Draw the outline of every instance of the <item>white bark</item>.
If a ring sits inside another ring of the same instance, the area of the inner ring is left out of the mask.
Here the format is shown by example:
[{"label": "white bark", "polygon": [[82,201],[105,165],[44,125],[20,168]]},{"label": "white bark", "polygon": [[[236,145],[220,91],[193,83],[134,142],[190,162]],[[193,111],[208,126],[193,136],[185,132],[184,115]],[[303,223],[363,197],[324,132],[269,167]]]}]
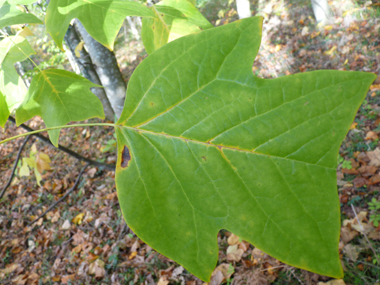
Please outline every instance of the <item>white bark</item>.
[{"label": "white bark", "polygon": [[331,16],[331,11],[327,0],[311,0],[312,8],[317,22],[319,23],[323,23],[323,24],[327,22]]},{"label": "white bark", "polygon": [[[68,48],[66,52],[72,56],[72,60],[75,62],[75,66],[79,68],[85,78],[98,85],[101,85],[101,82],[96,72],[93,64],[90,57],[87,52],[83,48],[80,52],[80,57],[78,58],[75,56],[74,51],[77,46],[80,42],[80,39],[74,27],[70,25],[64,37]],[[113,121],[115,114],[108,99],[104,88],[98,87],[94,88],[91,88],[91,90],[99,99],[102,103],[106,119]],[[70,51],[70,53],[67,52]]]},{"label": "white bark", "polygon": [[118,65],[115,57],[114,53],[93,39],[87,32],[81,23],[77,20],[75,20],[76,25],[79,32],[85,44],[85,46],[91,58],[93,64],[101,82],[101,84],[105,89],[108,99],[118,119],[120,117],[124,104],[126,92],[126,86]]},{"label": "white bark", "polygon": [[237,11],[238,13],[239,19],[251,17],[250,3],[249,0],[236,0]]}]

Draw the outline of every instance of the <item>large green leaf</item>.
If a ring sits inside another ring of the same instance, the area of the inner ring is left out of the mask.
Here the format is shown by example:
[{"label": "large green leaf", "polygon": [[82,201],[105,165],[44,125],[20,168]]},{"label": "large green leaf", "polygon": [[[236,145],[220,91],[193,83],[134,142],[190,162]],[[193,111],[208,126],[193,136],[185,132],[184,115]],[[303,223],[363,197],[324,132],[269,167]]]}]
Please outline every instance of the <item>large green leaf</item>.
[{"label": "large green leaf", "polygon": [[255,77],[252,72],[252,65],[260,44],[262,18],[255,17],[181,38],[166,45],[152,54],[138,66],[129,83],[124,110],[116,128],[118,143],[118,159],[116,173],[116,183],[120,205],[126,222],[141,239],[158,251],[181,264],[198,277],[207,282],[216,264],[218,255],[217,234],[220,229],[226,229],[283,262],[324,275],[340,278],[343,274],[338,252],[340,225],[340,211],[336,185],[336,170],[338,149],[375,75],[368,73],[336,71],[319,71],[299,74],[268,80]]},{"label": "large green leaf", "polygon": [[70,22],[74,18],[79,19],[89,34],[96,40],[108,48],[113,49],[115,39],[126,16],[140,16],[153,17],[153,13],[146,7],[139,3],[126,0],[111,0],[107,1],[103,0],[51,0],[48,7],[46,15],[46,29],[60,48],[63,49],[62,42]]},{"label": "large green leaf", "polygon": [[[25,38],[20,36],[11,36],[6,38],[0,42],[0,92],[2,92],[6,99],[8,109],[11,112],[19,106],[23,100],[27,91],[24,83],[22,79],[18,74],[14,67],[14,65],[16,62],[25,60],[30,55],[35,53],[31,46]],[[1,108],[5,108],[3,105]]]},{"label": "large green leaf", "polygon": [[189,0],[164,0],[153,6],[151,8],[155,16],[154,18],[143,18],[142,23],[142,38],[145,48],[149,54],[169,42],[182,36],[198,32],[206,29],[213,28],[213,26],[194,6]]},{"label": "large green leaf", "polygon": [[0,8],[0,28],[2,28],[6,26],[16,25],[17,24],[34,23],[38,23],[42,24],[43,22],[31,13],[25,13],[18,9],[16,5],[12,5],[8,3],[10,2],[5,2]]},{"label": "large green leaf", "polygon": [[[25,99],[16,112],[16,118],[17,126],[35,116],[41,116],[47,128],[64,125],[71,121],[80,121],[95,117],[104,118],[104,113],[102,105],[100,101],[88,88],[99,86],[74,73],[63,70],[53,69],[48,69],[41,72],[34,77],[32,81]],[[50,139],[55,146],[58,146],[58,141],[60,129],[48,131]]]}]

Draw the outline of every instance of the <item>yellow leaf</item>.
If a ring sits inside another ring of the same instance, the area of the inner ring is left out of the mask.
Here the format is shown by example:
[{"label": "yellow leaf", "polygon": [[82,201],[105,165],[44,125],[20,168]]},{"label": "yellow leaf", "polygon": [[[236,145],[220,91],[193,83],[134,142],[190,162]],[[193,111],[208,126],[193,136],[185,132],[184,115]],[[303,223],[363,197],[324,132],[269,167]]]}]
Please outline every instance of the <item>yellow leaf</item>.
[{"label": "yellow leaf", "polygon": [[344,65],[348,63],[348,59],[346,59],[344,63]]},{"label": "yellow leaf", "polygon": [[129,257],[129,259],[133,259],[137,254],[137,252],[135,251],[131,253]]},{"label": "yellow leaf", "polygon": [[34,168],[35,178],[36,176],[36,181],[38,186],[41,186],[40,182],[42,181],[42,177],[40,172],[39,172],[37,168]]},{"label": "yellow leaf", "polygon": [[31,148],[31,155],[37,153],[37,151],[36,144],[34,143]]},{"label": "yellow leaf", "polygon": [[311,39],[312,39],[319,35],[321,32],[320,31],[318,32],[313,32],[311,35]]},{"label": "yellow leaf", "polygon": [[82,220],[85,214],[83,213],[78,214],[74,219],[73,217],[72,221],[75,225],[76,224],[80,225],[82,222]]},{"label": "yellow leaf", "polygon": [[20,33],[17,35],[24,37],[24,38],[28,36],[32,36],[34,35],[32,31],[27,27],[24,27]]},{"label": "yellow leaf", "polygon": [[76,47],[75,46],[74,52],[76,56],[76,57],[80,58],[80,51],[83,49],[84,43],[82,40],[81,43],[80,41]]},{"label": "yellow leaf", "polygon": [[333,53],[337,48],[338,47],[334,46],[329,50],[324,52],[325,55],[332,55]]},{"label": "yellow leaf", "polygon": [[29,176],[30,174],[30,173],[27,162],[26,163],[25,158],[23,158],[22,161],[22,165],[19,170],[19,175],[20,177],[25,176]]},{"label": "yellow leaf", "polygon": [[358,124],[357,122],[353,122],[350,127],[350,131],[351,130],[355,129]]},{"label": "yellow leaf", "polygon": [[323,28],[326,30],[332,30],[333,28],[333,26],[332,25],[328,25]]}]

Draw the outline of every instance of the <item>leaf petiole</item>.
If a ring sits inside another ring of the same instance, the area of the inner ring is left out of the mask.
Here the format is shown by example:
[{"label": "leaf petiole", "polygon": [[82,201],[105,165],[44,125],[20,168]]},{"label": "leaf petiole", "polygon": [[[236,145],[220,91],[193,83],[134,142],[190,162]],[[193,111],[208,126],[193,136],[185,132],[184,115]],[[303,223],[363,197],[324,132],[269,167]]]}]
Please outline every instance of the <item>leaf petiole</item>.
[{"label": "leaf petiole", "polygon": [[81,124],[76,124],[70,125],[58,126],[42,129],[29,132],[25,133],[15,136],[8,138],[4,140],[0,141],[0,144],[22,137],[46,131],[57,129],[69,128],[76,127],[97,126],[109,126],[116,127],[116,124],[112,123],[85,123]]}]

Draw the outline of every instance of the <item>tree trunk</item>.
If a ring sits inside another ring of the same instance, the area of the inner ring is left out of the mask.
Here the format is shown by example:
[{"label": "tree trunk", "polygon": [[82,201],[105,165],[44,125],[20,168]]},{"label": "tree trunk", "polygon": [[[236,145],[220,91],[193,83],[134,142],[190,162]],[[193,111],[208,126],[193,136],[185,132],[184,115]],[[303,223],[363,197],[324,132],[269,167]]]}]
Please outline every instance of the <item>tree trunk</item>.
[{"label": "tree trunk", "polygon": [[[94,66],[88,53],[83,48],[80,52],[80,58],[77,58],[74,51],[80,42],[80,38],[75,29],[75,27],[70,25],[66,33],[64,38],[69,48],[68,50],[71,54],[76,63],[84,77],[94,83],[98,85],[102,85],[102,84],[95,70]],[[91,90],[100,100],[103,106],[106,119],[113,121],[115,114],[113,109],[109,101],[104,88],[91,88]]]},{"label": "tree trunk", "polygon": [[114,53],[109,50],[105,47],[93,39],[87,32],[81,23],[75,19],[76,27],[84,42],[87,50],[95,67],[95,69],[98,75],[102,85],[105,89],[108,99],[114,111],[116,116],[119,118],[123,109],[126,92],[126,86],[123,78],[117,63]]},{"label": "tree trunk", "polygon": [[[133,36],[136,40],[139,40],[140,38],[139,32],[137,28],[134,20],[136,20],[131,17],[132,16],[127,16],[126,19],[130,27],[130,30]],[[137,18],[136,16],[135,18]]]},{"label": "tree trunk", "polygon": [[327,22],[331,16],[331,11],[327,0],[311,0],[312,8],[317,22],[323,24]]},{"label": "tree trunk", "polygon": [[250,3],[249,0],[236,0],[237,11],[238,13],[239,19],[251,17]]}]

